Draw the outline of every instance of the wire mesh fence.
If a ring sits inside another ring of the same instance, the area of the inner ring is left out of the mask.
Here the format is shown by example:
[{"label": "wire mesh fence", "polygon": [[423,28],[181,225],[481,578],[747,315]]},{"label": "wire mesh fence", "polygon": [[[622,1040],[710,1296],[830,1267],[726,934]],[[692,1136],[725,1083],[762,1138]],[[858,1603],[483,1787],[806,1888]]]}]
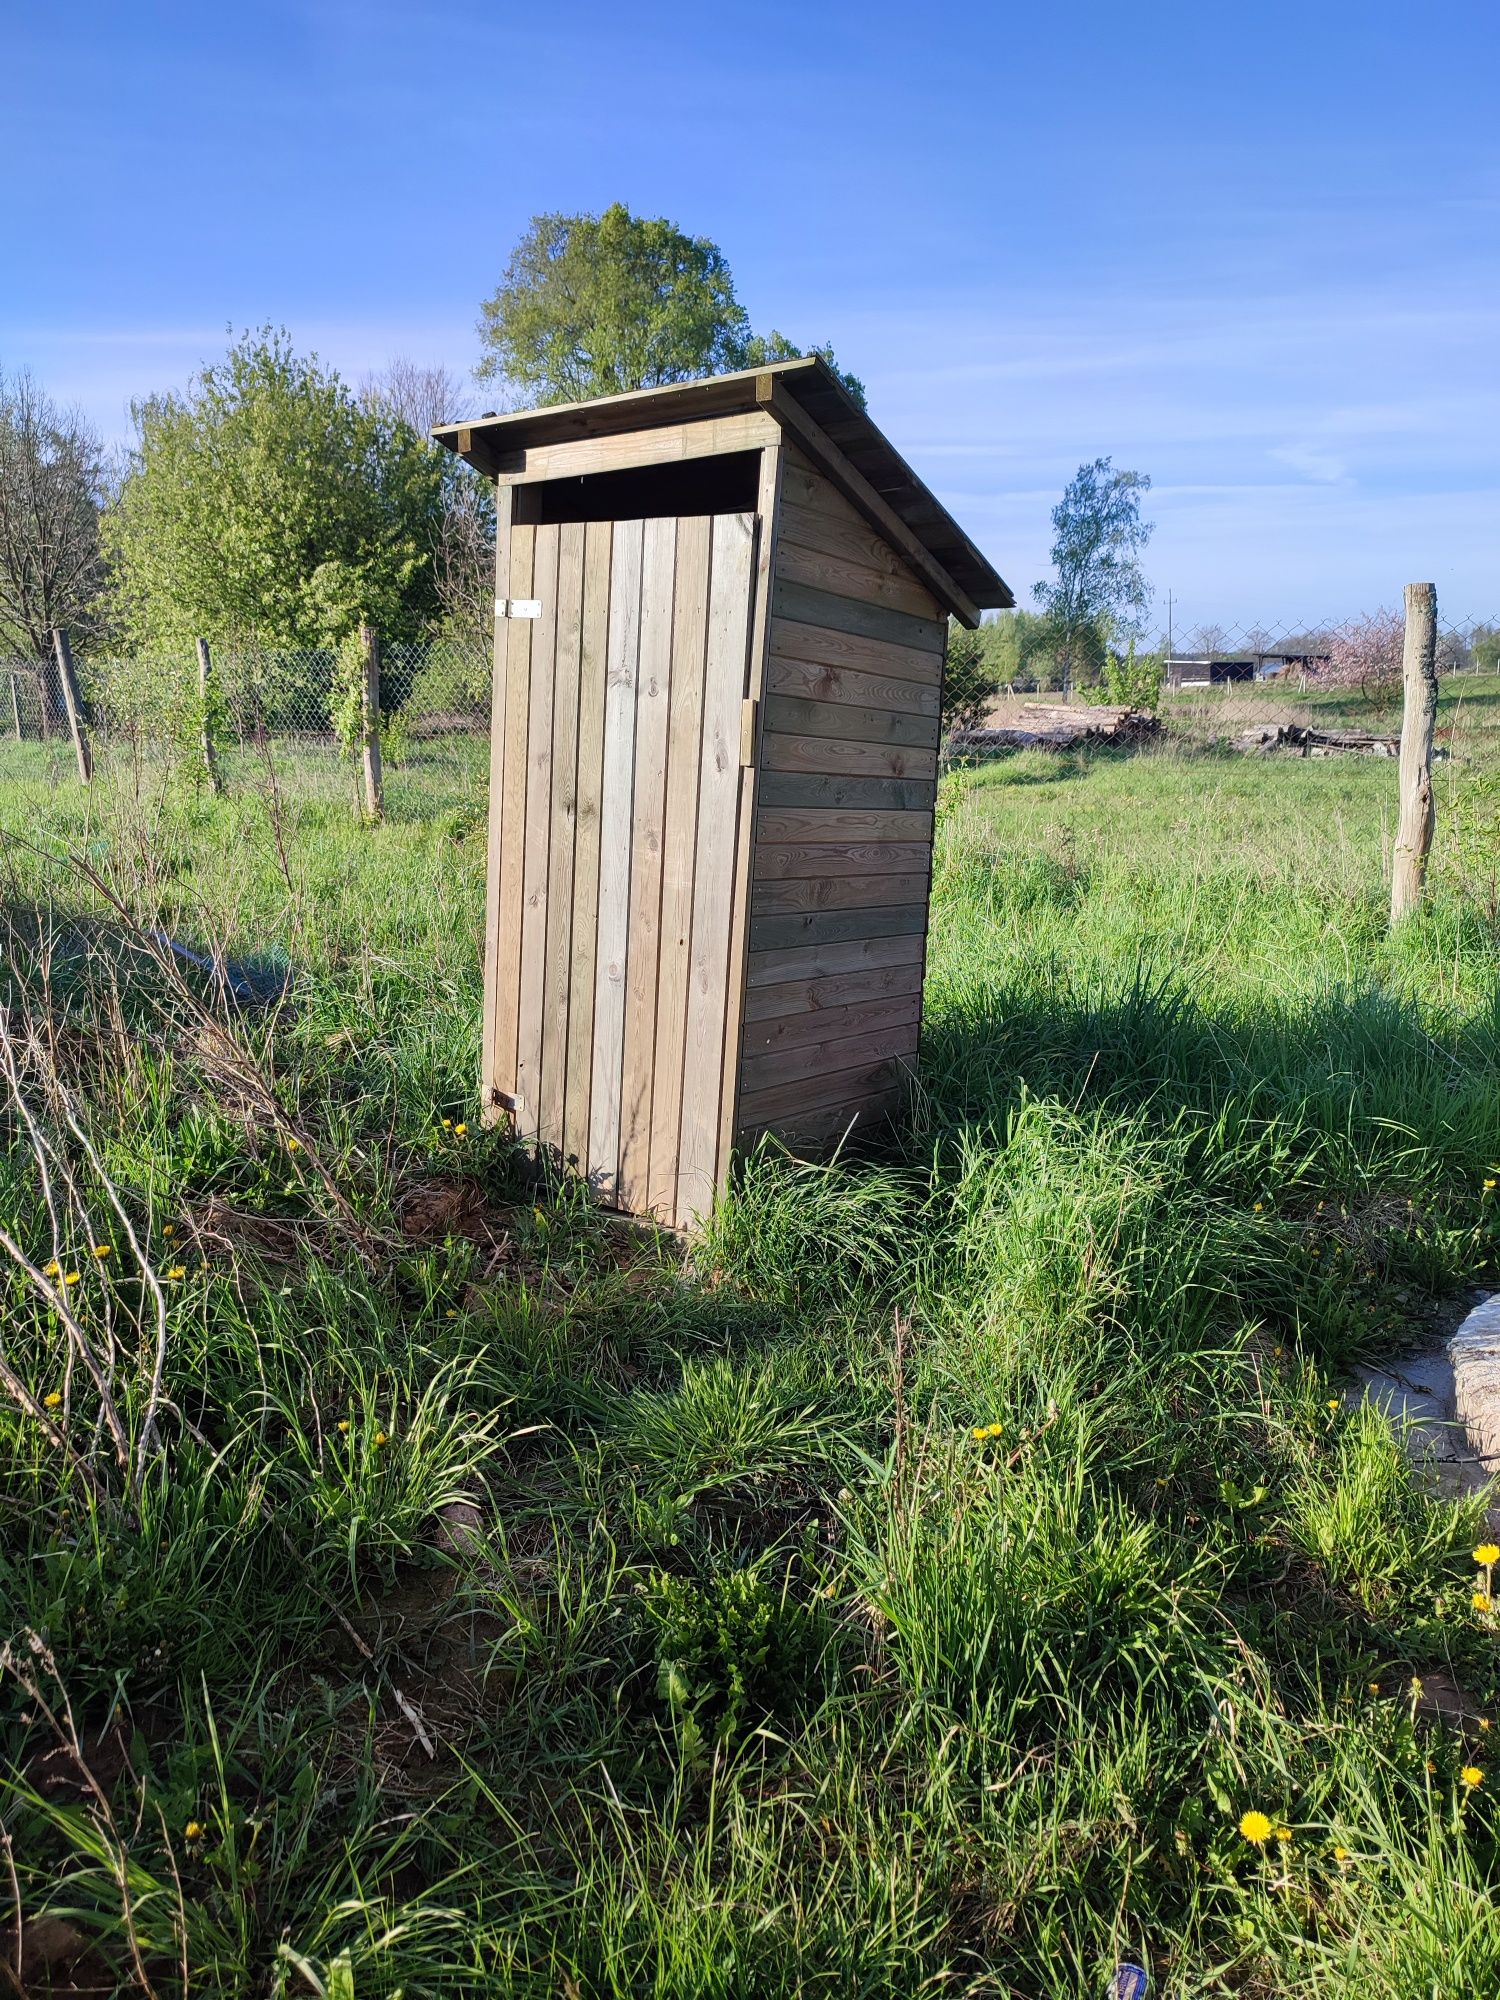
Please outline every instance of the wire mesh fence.
[{"label": "wire mesh fence", "polygon": [[[190,785],[209,780],[205,736],[220,783],[231,787],[275,783],[289,796],[357,799],[362,742],[358,696],[347,654],[335,649],[215,648],[204,679],[195,645],[148,654],[97,654],[77,661],[83,715],[97,766],[105,774],[156,771]],[[492,665],[488,646],[444,638],[427,642],[387,642],[380,647],[379,738],[387,811],[402,817],[438,812],[482,800],[486,790]],[[67,707],[52,660],[0,659],[0,773],[67,776],[74,766]]]},{"label": "wire mesh fence", "polygon": [[[210,781],[210,763],[229,788],[277,784],[287,796],[360,803],[361,719],[347,649],[215,648],[205,684],[197,646],[191,644],[135,655],[98,653],[77,662],[82,710],[97,767],[106,775],[158,773],[189,786]],[[1096,700],[1129,663],[1138,663],[1157,687],[1201,691],[1249,683],[1343,692],[1382,713],[1400,701],[1401,616],[1384,611],[1358,618],[1273,627],[1175,619],[1129,646],[1097,630],[1062,644],[1053,625],[1032,614],[1004,614],[982,629],[984,678],[1008,693],[1082,690]],[[487,787],[492,665],[489,645],[479,637],[384,643],[380,648],[379,739],[386,811],[397,818],[424,817],[483,804]],[[74,753],[64,695],[54,661],[0,657],[0,774],[65,780],[74,773]],[[1500,673],[1500,618],[1449,622],[1440,630],[1437,664],[1442,675]]]}]

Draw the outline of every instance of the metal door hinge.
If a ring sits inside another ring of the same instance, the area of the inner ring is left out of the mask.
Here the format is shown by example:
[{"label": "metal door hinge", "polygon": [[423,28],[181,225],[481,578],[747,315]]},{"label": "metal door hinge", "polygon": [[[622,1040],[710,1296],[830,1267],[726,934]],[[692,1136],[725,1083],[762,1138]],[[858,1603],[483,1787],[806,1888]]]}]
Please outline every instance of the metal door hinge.
[{"label": "metal door hinge", "polygon": [[495,602],[496,615],[501,618],[524,619],[539,619],[542,608],[541,601],[536,599],[516,600],[497,598]]}]

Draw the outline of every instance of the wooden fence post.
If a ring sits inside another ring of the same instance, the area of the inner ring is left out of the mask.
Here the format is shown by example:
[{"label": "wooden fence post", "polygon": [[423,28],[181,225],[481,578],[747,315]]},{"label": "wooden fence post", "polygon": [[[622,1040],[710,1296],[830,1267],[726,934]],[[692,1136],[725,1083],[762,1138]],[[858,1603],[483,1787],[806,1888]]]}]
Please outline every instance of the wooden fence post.
[{"label": "wooden fence post", "polygon": [[361,724],[365,814],[368,820],[377,821],[383,817],[383,779],[379,736],[380,720],[380,645],[378,633],[371,625],[363,624],[360,629],[360,639],[364,662],[362,685]]},{"label": "wooden fence post", "polygon": [[200,636],[195,640],[198,674],[198,688],[201,720],[200,737],[203,762],[214,796],[223,796],[224,782],[219,767],[213,738],[211,704],[213,688],[212,663],[208,640]]},{"label": "wooden fence post", "polygon": [[82,706],[69,642],[65,631],[55,627],[52,634],[54,652],[69,726],[75,750],[79,778],[82,783],[90,783],[93,773],[92,756],[82,715]]},{"label": "wooden fence post", "polygon": [[18,671],[11,667],[9,674],[10,696],[15,740],[19,743],[24,740],[18,692]]},{"label": "wooden fence post", "polygon": [[1399,821],[1393,858],[1391,916],[1393,925],[1415,908],[1422,897],[1435,820],[1432,762],[1438,692],[1436,665],[1436,590],[1429,582],[1405,587],[1405,629],[1403,655],[1404,701],[1399,767]]}]

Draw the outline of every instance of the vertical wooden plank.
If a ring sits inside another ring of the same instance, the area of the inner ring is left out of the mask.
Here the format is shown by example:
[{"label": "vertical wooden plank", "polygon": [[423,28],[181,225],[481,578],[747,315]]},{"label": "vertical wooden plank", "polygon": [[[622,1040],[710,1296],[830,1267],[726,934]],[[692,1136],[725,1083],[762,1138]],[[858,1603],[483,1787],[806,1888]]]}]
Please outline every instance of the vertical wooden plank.
[{"label": "vertical wooden plank", "polygon": [[[510,1100],[516,1092],[523,887],[524,877],[527,720],[533,623],[497,618],[497,627],[504,627],[505,691],[503,711],[497,709],[492,726],[493,764],[503,764],[503,781],[491,805],[491,854],[497,865],[494,930],[494,1027],[489,1079],[494,1089]],[[509,583],[504,595],[529,599],[533,587],[536,529],[528,524],[509,524]],[[519,1110],[511,1115],[519,1128]]]},{"label": "vertical wooden plank", "polygon": [[571,924],[573,903],[584,542],[583,524],[569,523],[559,528],[556,635],[553,693],[551,796],[545,926],[545,959],[539,1129],[542,1145],[561,1154],[564,1146],[565,1100],[570,992]]},{"label": "vertical wooden plank", "polygon": [[650,1157],[645,1207],[664,1221],[675,1222],[689,960],[695,867],[710,560],[711,519],[698,515],[678,522],[672,641],[671,696],[663,841],[659,974]]},{"label": "vertical wooden plank", "polygon": [[638,1211],[645,1207],[649,1174],[661,929],[664,812],[669,746],[672,639],[677,522],[670,518],[653,518],[644,525],[633,798],[630,924],[622,1076],[619,1199],[624,1208]]},{"label": "vertical wooden plank", "polygon": [[92,756],[82,712],[82,703],[67,633],[61,628],[52,628],[52,639],[58,677],[61,687],[68,723],[74,746],[79,780],[86,784],[91,782],[93,771]]},{"label": "vertical wooden plank", "polygon": [[726,1004],[728,993],[740,785],[740,745],[751,600],[755,517],[743,513],[713,518],[703,729],[699,771],[699,807],[682,1103],[677,1220],[684,1224],[709,1213],[716,1190],[720,1139]]},{"label": "vertical wooden plank", "polygon": [[218,760],[214,733],[216,684],[208,639],[200,636],[195,639],[198,680],[200,754],[212,793],[218,798],[224,795],[225,786]]},{"label": "vertical wooden plank", "polygon": [[359,627],[359,638],[363,659],[360,723],[364,818],[377,822],[384,818],[383,775],[380,739],[381,685],[381,648],[378,630],[366,622]]},{"label": "vertical wooden plank", "polygon": [[566,1085],[563,1150],[565,1160],[587,1174],[588,1160],[600,853],[600,827],[612,535],[612,524],[598,521],[585,527],[581,638],[575,853]]},{"label": "vertical wooden plank", "polygon": [[[760,746],[752,735],[746,768],[742,768],[725,1021],[725,1041],[715,1186],[725,1183],[738,1124],[738,1109],[750,899],[754,874]],[[778,549],[784,454],[780,447],[769,447],[762,454],[757,502],[757,534],[745,686],[746,697],[757,704],[755,715],[763,704],[766,667],[770,647],[771,605]]]},{"label": "vertical wooden plank", "polygon": [[545,1000],[547,883],[550,840],[553,692],[557,629],[557,569],[559,529],[555,523],[537,526],[532,595],[541,602],[531,646],[527,728],[526,789],[516,1087],[519,1135],[534,1142],[540,1132],[542,1036]]},{"label": "vertical wooden plank", "polygon": [[618,1198],[622,1073],[630,907],[631,829],[643,539],[642,521],[616,523],[612,549],[600,819],[600,853],[588,1168],[590,1181],[607,1201]]}]

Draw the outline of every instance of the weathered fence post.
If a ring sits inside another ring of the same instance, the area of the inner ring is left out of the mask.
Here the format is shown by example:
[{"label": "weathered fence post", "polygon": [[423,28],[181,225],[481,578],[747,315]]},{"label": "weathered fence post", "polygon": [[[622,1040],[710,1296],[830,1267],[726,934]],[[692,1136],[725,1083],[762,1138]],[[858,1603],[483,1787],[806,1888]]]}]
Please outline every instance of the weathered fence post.
[{"label": "weathered fence post", "polygon": [[380,722],[380,645],[378,633],[371,625],[363,624],[360,628],[360,640],[364,664],[362,679],[361,726],[365,813],[368,820],[377,821],[383,817],[383,780],[379,734]]},{"label": "weathered fence post", "polygon": [[55,627],[52,634],[54,653],[69,726],[73,741],[80,781],[86,784],[90,782],[93,774],[92,756],[82,715],[82,706],[69,642],[65,631]]},{"label": "weathered fence post", "polygon": [[1435,818],[1432,762],[1438,692],[1436,665],[1436,590],[1429,582],[1405,587],[1405,629],[1403,655],[1404,701],[1399,767],[1399,820],[1393,857],[1391,919],[1393,925],[1415,908],[1423,892]]},{"label": "weathered fence post", "polygon": [[10,696],[15,740],[19,743],[24,740],[18,692],[18,674],[16,668],[10,668],[9,675]]},{"label": "weathered fence post", "polygon": [[212,717],[213,675],[209,642],[201,636],[195,640],[197,659],[201,749],[205,769],[214,795],[223,796],[224,782],[219,767],[213,738]]}]

